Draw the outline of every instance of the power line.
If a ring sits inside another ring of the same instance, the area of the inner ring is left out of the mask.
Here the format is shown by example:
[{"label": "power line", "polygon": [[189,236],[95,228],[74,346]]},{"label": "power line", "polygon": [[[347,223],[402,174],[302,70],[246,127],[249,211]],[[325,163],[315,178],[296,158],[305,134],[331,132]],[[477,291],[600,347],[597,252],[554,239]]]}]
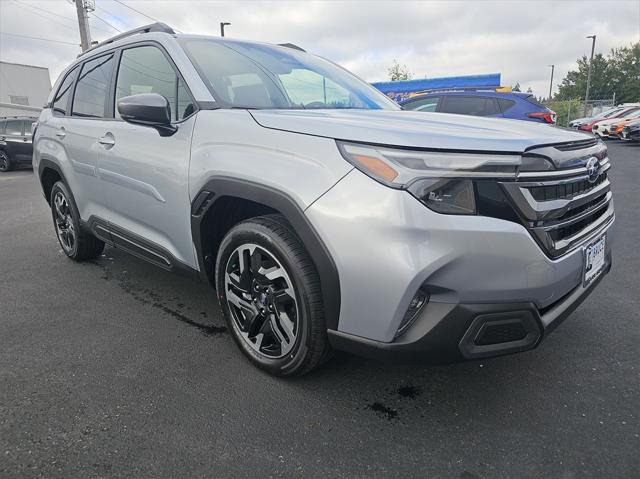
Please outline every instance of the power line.
[{"label": "power line", "polygon": [[44,41],[57,43],[69,45],[72,45],[76,47],[79,47],[79,45],[75,43],[58,40],[49,39],[24,35],[6,32],[1,32],[0,30],[0,34],[5,35],[13,36],[17,37],[30,39]]},{"label": "power line", "polygon": [[134,8],[119,0],[112,0],[117,3],[122,5],[139,14],[155,22],[159,22],[160,21],[156,19]]},{"label": "power line", "polygon": [[115,30],[121,33],[123,31],[113,25],[107,21],[98,16],[95,12],[91,12],[91,15],[101,21]]},{"label": "power line", "polygon": [[[65,16],[57,14],[48,10],[38,7],[37,8],[34,6],[25,2],[18,2],[17,0],[13,0],[15,4],[21,7],[26,7],[32,10],[33,13],[49,21],[53,21],[68,28],[76,30],[75,27],[75,20]],[[56,20],[42,15],[42,13],[46,13],[53,16],[58,17],[73,23],[74,27],[64,24]],[[94,27],[104,32],[109,33],[109,31],[99,27]]]},{"label": "power line", "polygon": [[[96,4],[95,8],[100,11],[111,17],[116,17],[111,12],[100,6]],[[130,28],[135,28],[135,26],[130,26],[129,22],[125,22],[122,18],[118,18],[119,21],[127,27]]]}]

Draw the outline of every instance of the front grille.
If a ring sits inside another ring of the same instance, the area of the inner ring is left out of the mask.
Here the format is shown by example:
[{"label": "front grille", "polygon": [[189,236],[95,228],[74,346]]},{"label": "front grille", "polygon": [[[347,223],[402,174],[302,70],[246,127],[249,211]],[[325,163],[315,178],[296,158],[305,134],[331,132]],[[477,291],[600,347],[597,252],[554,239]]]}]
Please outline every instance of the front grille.
[{"label": "front grille", "polygon": [[590,139],[577,141],[556,145],[555,148],[561,151],[572,151],[584,149],[592,147],[597,144],[598,140],[594,138],[595,139]]},{"label": "front grille", "polygon": [[576,234],[596,221],[606,213],[606,209],[599,209],[599,210],[590,215],[585,218],[580,220],[575,223],[552,230],[549,233],[552,240],[556,242],[570,237]]},{"label": "front grille", "polygon": [[587,179],[580,181],[544,186],[536,186],[529,188],[530,193],[536,201],[542,201],[571,198],[576,195],[579,195],[588,191],[607,181],[607,176],[606,172],[599,176],[595,183],[591,183]]},{"label": "front grille", "polygon": [[[557,158],[549,158],[561,164],[572,165],[569,169],[527,174],[527,180],[501,183],[503,189],[515,208],[521,221],[547,254],[554,259],[578,247],[603,230],[613,219],[614,215],[611,189],[607,171],[612,167],[606,155],[606,149],[600,146],[594,149],[597,140],[587,140],[564,145],[555,145],[555,149],[563,151],[561,163]],[[585,164],[594,156],[599,159],[600,165],[595,180],[590,176]],[[551,148],[544,146],[547,156]]]}]

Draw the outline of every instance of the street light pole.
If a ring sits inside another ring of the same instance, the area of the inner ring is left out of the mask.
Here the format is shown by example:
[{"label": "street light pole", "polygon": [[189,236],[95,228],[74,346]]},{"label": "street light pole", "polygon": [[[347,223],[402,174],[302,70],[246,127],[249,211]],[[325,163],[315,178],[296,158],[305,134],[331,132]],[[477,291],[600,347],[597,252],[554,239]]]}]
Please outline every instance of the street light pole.
[{"label": "street light pole", "polygon": [[220,22],[220,27],[221,37],[223,37],[225,36],[224,33],[225,26],[229,26],[232,24],[228,22]]},{"label": "street light pole", "polygon": [[548,66],[552,67],[551,68],[551,74],[549,91],[549,95],[548,100],[550,101],[552,97],[553,80],[554,72],[555,65],[553,64]]},{"label": "street light pole", "polygon": [[589,36],[585,38],[592,38],[592,46],[590,59],[588,71],[588,75],[586,89],[584,105],[584,115],[587,116],[587,103],[589,99],[590,81],[591,83],[592,68],[596,38],[596,34]]}]

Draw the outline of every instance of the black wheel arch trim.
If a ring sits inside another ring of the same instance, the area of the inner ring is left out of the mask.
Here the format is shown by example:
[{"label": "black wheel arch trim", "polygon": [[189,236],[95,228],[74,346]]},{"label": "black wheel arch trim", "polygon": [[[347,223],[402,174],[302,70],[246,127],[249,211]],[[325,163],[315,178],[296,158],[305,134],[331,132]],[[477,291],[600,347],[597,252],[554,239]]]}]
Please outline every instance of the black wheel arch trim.
[{"label": "black wheel arch trim", "polygon": [[290,196],[283,192],[271,187],[252,181],[223,176],[217,176],[209,179],[194,198],[191,205],[191,229],[202,281],[210,281],[207,272],[207,260],[204,256],[204,249],[202,243],[204,220],[209,209],[221,199],[227,197],[232,197],[244,200],[248,200],[268,207],[281,213],[293,227],[309,254],[319,274],[327,329],[336,330],[338,326],[340,310],[340,286],[337,268],[326,246],[304,212]]},{"label": "black wheel arch trim", "polygon": [[63,172],[59,165],[55,162],[51,160],[46,158],[42,158],[39,162],[38,167],[38,177],[41,185],[43,189],[43,194],[48,204],[50,200],[45,194],[43,180],[43,173],[46,168],[51,169],[57,172],[60,177],[64,183],[68,186],[69,185]]}]

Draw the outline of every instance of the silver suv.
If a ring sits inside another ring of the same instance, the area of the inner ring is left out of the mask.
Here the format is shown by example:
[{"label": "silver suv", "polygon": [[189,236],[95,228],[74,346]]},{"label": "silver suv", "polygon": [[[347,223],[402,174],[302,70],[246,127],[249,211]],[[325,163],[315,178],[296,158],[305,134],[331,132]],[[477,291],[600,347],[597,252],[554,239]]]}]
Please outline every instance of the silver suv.
[{"label": "silver suv", "polygon": [[611,266],[608,230],[614,219],[606,148],[600,141],[584,134],[529,122],[404,111],[375,89],[338,66],[290,44],[278,45],[177,34],[164,24],[155,24],[115,37],[82,54],[59,78],[36,127],[33,161],[64,253],[78,261],[94,258],[108,243],[167,270],[185,271],[213,284],[233,338],[251,362],[277,376],[307,373],[327,359],[334,348],[372,357],[447,362],[505,354],[532,349],[591,292]]}]

